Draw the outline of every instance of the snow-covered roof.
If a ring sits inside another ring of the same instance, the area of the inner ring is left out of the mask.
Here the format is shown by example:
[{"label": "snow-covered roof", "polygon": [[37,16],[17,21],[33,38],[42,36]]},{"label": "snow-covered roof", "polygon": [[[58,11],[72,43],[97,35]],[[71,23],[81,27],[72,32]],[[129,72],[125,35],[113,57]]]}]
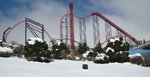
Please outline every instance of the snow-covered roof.
[{"label": "snow-covered roof", "polygon": [[10,52],[10,53],[14,51],[10,48],[6,47],[1,47],[0,45],[0,52]]},{"label": "snow-covered roof", "polygon": [[39,38],[29,38],[27,42],[32,45],[34,45],[36,41],[41,42],[42,44],[43,40]]},{"label": "snow-covered roof", "polygon": [[106,54],[110,49],[113,53],[114,51],[115,50],[110,47],[109,46],[106,50]]}]

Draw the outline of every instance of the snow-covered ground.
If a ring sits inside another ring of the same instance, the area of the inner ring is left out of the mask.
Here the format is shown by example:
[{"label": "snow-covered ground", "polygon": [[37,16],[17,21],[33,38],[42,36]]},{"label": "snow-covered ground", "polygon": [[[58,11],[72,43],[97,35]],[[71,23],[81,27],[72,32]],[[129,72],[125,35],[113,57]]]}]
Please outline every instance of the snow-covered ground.
[{"label": "snow-covered ground", "polygon": [[[20,59],[15,57],[9,58],[1,58],[0,56],[0,77],[149,77],[150,75],[150,68],[148,67],[144,67],[127,63],[122,64],[118,63],[102,64],[95,64],[91,62],[76,61],[62,60],[56,60],[53,62],[49,63],[45,63],[31,62],[27,61],[24,59]],[[88,70],[83,70],[81,65],[85,63],[88,64]]]}]

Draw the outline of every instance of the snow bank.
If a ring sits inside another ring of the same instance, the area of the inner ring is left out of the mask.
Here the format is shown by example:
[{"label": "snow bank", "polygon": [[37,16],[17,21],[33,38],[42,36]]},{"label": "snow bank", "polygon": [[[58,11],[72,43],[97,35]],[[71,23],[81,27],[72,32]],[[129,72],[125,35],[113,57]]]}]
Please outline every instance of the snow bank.
[{"label": "snow bank", "polygon": [[0,45],[0,52],[10,52],[10,53],[14,51],[10,48],[6,47],[1,47]]},{"label": "snow bank", "polygon": [[43,40],[39,38],[29,38],[27,42],[31,45],[34,45],[36,41],[41,42],[42,44]]},{"label": "snow bank", "polygon": [[[150,75],[149,71],[150,69],[146,67],[143,67],[136,65],[128,63],[118,63],[100,64],[96,64],[92,62],[86,61],[78,61],[60,60],[54,60],[54,62],[49,63],[45,63],[31,62],[24,60],[26,59],[21,59],[14,57],[16,58],[1,58],[0,56],[0,77],[149,77]],[[88,70],[83,70],[82,67],[83,64],[88,64]]]}]

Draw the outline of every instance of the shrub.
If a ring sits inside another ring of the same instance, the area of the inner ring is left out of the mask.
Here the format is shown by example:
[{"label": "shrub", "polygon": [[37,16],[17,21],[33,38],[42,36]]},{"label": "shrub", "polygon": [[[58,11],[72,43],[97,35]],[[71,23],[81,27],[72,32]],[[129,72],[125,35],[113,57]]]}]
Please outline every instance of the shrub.
[{"label": "shrub", "polygon": [[53,42],[52,51],[52,58],[57,59],[66,59],[68,54],[70,53],[69,49],[66,44],[62,42],[59,44],[55,42],[54,44]]},{"label": "shrub", "polygon": [[33,45],[28,43],[29,42],[26,42],[25,51],[24,56],[25,54],[26,59],[30,61],[44,62],[50,62],[51,60],[51,53],[48,49],[48,44],[47,46],[46,42],[42,42],[36,41],[35,42]]},{"label": "shrub", "polygon": [[144,60],[143,60],[141,56],[137,56],[133,58],[130,58],[130,62],[134,64],[138,64],[138,65],[143,63]]},{"label": "shrub", "polygon": [[52,58],[57,59],[62,59],[62,55],[60,49],[59,51],[59,47],[57,43],[55,43],[54,45],[53,43],[52,50]]},{"label": "shrub", "polygon": [[81,55],[90,49],[89,48],[87,45],[87,43],[83,42],[85,43],[79,43],[78,48],[79,54]]},{"label": "shrub", "polygon": [[130,62],[134,64],[139,64],[137,65],[142,64],[144,63],[144,59],[141,54],[135,54],[131,56],[130,57]]},{"label": "shrub", "polygon": [[14,49],[14,55],[18,57],[22,57],[24,50],[24,46],[23,45],[19,45],[15,48]]},{"label": "shrub", "polygon": [[113,41],[108,42],[108,43],[105,49],[106,51],[106,53],[109,57],[109,61],[112,62],[120,62],[120,63],[124,62],[128,62],[129,60],[128,54],[129,55],[128,51],[130,46],[129,43],[125,42],[126,43],[123,43],[123,39],[121,37],[120,39],[116,38],[112,40],[116,40],[112,42]]},{"label": "shrub", "polygon": [[9,57],[13,56],[13,50],[11,48],[4,46],[6,47],[1,47],[0,45],[0,57]]}]

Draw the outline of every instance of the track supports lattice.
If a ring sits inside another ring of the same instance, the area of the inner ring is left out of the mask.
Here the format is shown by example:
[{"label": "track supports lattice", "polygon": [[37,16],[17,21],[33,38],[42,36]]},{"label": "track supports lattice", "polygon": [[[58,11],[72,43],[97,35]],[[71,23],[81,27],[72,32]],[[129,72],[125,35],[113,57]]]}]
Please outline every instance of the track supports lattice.
[{"label": "track supports lattice", "polygon": [[81,44],[82,43],[86,43],[87,42],[86,37],[87,39],[86,34],[86,26],[85,19],[79,19],[79,27],[80,39]]},{"label": "track supports lattice", "polygon": [[107,40],[112,37],[112,32],[111,25],[109,23],[105,22],[105,32],[106,40]]},{"label": "track supports lattice", "polygon": [[100,35],[99,24],[99,20],[97,16],[93,16],[93,34],[94,46],[96,46],[99,42],[100,44]]}]

